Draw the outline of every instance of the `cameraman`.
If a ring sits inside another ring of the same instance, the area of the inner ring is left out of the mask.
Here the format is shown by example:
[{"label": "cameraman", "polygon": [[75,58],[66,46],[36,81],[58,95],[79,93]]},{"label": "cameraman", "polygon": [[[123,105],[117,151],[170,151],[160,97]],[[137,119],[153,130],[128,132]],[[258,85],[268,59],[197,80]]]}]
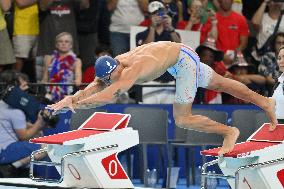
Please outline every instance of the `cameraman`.
[{"label": "cameraman", "polygon": [[[3,177],[18,177],[21,175],[22,169],[26,168],[30,160],[30,154],[34,151],[44,147],[38,144],[29,143],[28,140],[37,136],[41,134],[41,130],[45,127],[45,123],[42,116],[39,113],[37,119],[33,124],[26,121],[26,117],[23,111],[19,109],[15,109],[2,100],[0,102],[0,142],[0,169]],[[2,77],[7,84],[11,86],[17,86],[24,91],[28,90],[27,76],[23,74],[10,71],[5,71],[7,72],[1,74]],[[47,154],[42,154],[35,159],[41,159]]]}]

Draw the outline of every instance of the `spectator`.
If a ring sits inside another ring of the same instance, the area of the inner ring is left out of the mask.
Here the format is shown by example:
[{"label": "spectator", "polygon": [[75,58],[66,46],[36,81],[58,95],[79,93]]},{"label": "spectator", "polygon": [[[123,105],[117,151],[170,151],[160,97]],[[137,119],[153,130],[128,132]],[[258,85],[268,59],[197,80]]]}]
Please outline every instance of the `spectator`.
[{"label": "spectator", "polygon": [[[56,50],[52,56],[46,55],[44,58],[44,72],[42,82],[59,83],[71,83],[69,84],[75,83],[76,86],[80,86],[82,78],[81,64],[82,64],[80,59],[76,57],[75,53],[72,51],[73,43],[73,39],[71,34],[66,32],[62,32],[56,36],[55,41]],[[51,95],[50,98],[53,102],[63,99],[65,95],[73,93],[73,87],[63,86],[50,86],[47,91]]]},{"label": "spectator", "polygon": [[[218,36],[216,45],[218,49],[222,50],[225,54],[224,58],[224,62],[226,66],[230,66],[233,62],[234,58],[237,53],[235,52],[242,52],[247,46],[248,37],[249,33],[248,25],[246,21],[245,17],[234,11],[232,9],[233,0],[218,0],[220,6],[217,12],[216,13],[216,18],[218,22],[217,24],[217,28],[219,35]],[[207,32],[209,32],[211,28],[210,24],[212,23],[208,22],[206,23],[210,26]],[[223,35],[220,34],[225,34]]]},{"label": "spectator", "polygon": [[[9,105],[1,99],[0,104],[0,122],[1,126],[0,135],[1,135],[0,142],[0,166],[4,177],[17,177],[24,176],[28,177],[29,174],[23,175],[23,171],[26,167],[30,160],[30,154],[34,151],[44,147],[43,145],[29,143],[28,140],[37,136],[40,135],[41,131],[46,125],[41,115],[39,113],[37,119],[33,124],[27,121],[24,112]],[[1,80],[6,82],[9,85],[18,86],[21,90],[25,91],[28,89],[27,80],[27,76],[23,74],[19,73],[15,73],[10,71],[6,71],[1,73]],[[39,154],[41,155],[36,155],[36,159],[44,158],[44,154]],[[27,171],[24,173],[28,173]]]},{"label": "spectator", "polygon": [[172,24],[172,20],[170,16],[168,15],[166,10],[164,6],[161,2],[157,1],[154,1],[149,4],[148,9],[150,16],[150,27],[144,31],[141,32],[136,35],[136,44],[137,46],[148,43],[152,42],[161,41],[166,41],[181,42],[180,36],[179,35],[175,30],[175,29]]},{"label": "spectator", "polygon": [[1,38],[0,47],[0,71],[2,70],[4,65],[11,64],[15,63],[15,58],[14,56],[12,47],[7,30],[3,12],[4,12],[10,9],[11,5],[11,0],[0,0],[0,40]]},{"label": "spectator", "polygon": [[85,8],[89,8],[89,0],[80,0],[76,1],[70,0],[63,0],[59,1],[55,0],[39,0],[40,12],[40,30],[38,48],[38,55],[43,56],[52,54],[55,45],[53,40],[49,40],[55,38],[59,33],[63,32],[67,32],[71,34],[74,41],[73,48],[75,53],[77,54],[79,53],[78,46],[77,33],[77,29],[75,19],[75,7]]},{"label": "spectator", "polygon": [[93,55],[95,51],[96,47],[98,43],[98,24],[100,12],[100,1],[96,0],[91,0],[89,3],[89,8],[87,9],[82,9],[76,13],[76,21],[78,34],[79,50],[80,57],[82,61],[82,65],[83,71],[95,61]]},{"label": "spectator", "polygon": [[[159,1],[159,0],[155,2],[159,2],[162,3],[164,8],[167,13],[172,19],[172,25],[176,28],[179,22],[183,21],[183,16],[180,14],[183,14],[183,8],[184,10],[182,3],[178,0],[165,0]],[[144,20],[138,25],[143,26],[149,27],[151,25],[151,21],[150,17],[149,12],[148,13],[145,20]],[[152,0],[151,2],[153,2]]]},{"label": "spectator", "polygon": [[267,96],[271,96],[273,87],[275,85],[275,81],[280,77],[281,73],[281,72],[277,63],[276,52],[277,54],[277,49],[284,45],[284,32],[278,32],[273,38],[271,42],[271,51],[264,54],[261,58],[260,65],[259,63],[258,69],[258,73],[266,78],[267,90]]},{"label": "spectator", "polygon": [[[209,25],[204,25],[204,22],[202,21],[202,17],[203,19],[205,11],[206,13],[208,12],[204,10],[201,0],[191,0],[188,8],[187,11],[190,16],[189,20],[187,21],[184,20],[178,23],[177,29],[184,29],[190,31],[200,31],[201,35],[200,36],[200,42],[203,43],[207,37],[217,39],[218,35],[217,25],[217,21],[215,16],[215,12],[211,9],[208,9],[208,10],[210,17],[210,22],[212,26],[210,32],[208,33],[210,34],[206,33],[207,28],[204,26],[208,26]],[[207,14],[206,18],[208,16]]]},{"label": "spectator", "polygon": [[125,52],[129,51],[130,47],[130,27],[132,26],[136,26],[143,21],[144,17],[144,14],[147,10],[148,0],[108,0],[108,10],[112,12],[110,28],[110,34],[111,46],[115,57],[116,56]]},{"label": "spectator", "polygon": [[[94,65],[90,65],[84,72],[82,81],[84,82],[82,83],[90,83],[94,81],[95,77],[95,69]],[[97,46],[97,47],[95,51],[95,59],[96,59],[102,56],[107,55],[112,56],[112,52],[110,48],[108,46],[104,45],[101,45]]]},{"label": "spectator", "polygon": [[[266,0],[264,0],[260,7],[258,9],[255,13],[252,19],[252,23],[254,26],[254,28],[257,33],[257,39],[256,48],[253,52],[252,54],[255,59],[255,60],[260,61],[261,55],[262,55],[267,52],[263,51],[260,55],[260,49],[261,49],[266,45],[270,45],[266,43],[266,42],[273,33],[275,29],[278,19],[282,18],[278,29],[280,31],[284,31],[284,20],[282,17],[281,9],[283,4],[283,2],[278,2]],[[266,13],[265,14],[266,7],[268,8],[268,12]]]},{"label": "spectator", "polygon": [[[37,0],[28,0],[24,1],[20,0],[16,0],[15,3],[14,17],[13,38],[13,43],[16,60],[16,64],[14,64],[14,69],[20,72],[22,71],[24,61],[31,55],[34,60],[36,53],[37,39],[39,32],[39,20]],[[34,71],[34,61],[32,61],[32,65],[27,66]]]},{"label": "spectator", "polygon": [[[238,54],[234,62],[228,69],[237,79],[246,85],[252,90],[260,94],[262,94],[266,83],[266,79],[262,76],[258,74],[255,74],[255,67],[254,65],[247,62],[245,60],[242,54]],[[236,98],[227,94],[223,94],[223,103],[226,104],[245,104],[248,103],[244,101]]]},{"label": "spectator", "polygon": [[38,43],[38,47],[36,65],[37,80],[39,81],[43,78],[38,77],[43,75],[43,57],[46,55],[51,55],[53,52],[55,44],[54,45],[54,40],[49,40],[55,38],[59,33],[63,32],[67,32],[71,34],[73,39],[73,47],[75,54],[79,54],[78,42],[77,35],[77,29],[75,19],[75,9],[84,9],[89,7],[89,0],[75,0],[77,1],[69,0],[40,0],[39,3],[40,13],[39,11],[40,19],[40,30]]}]

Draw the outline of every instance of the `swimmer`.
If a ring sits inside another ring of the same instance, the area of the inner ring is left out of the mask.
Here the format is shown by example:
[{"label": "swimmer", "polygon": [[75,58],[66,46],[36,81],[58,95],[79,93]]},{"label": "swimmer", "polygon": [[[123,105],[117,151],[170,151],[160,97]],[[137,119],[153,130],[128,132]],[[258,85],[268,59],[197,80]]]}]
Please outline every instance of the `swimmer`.
[{"label": "swimmer", "polygon": [[56,112],[64,108],[68,108],[72,110],[84,106],[98,106],[114,102],[120,93],[127,91],[134,85],[153,80],[167,71],[176,78],[176,88],[175,101],[173,105],[174,115],[176,125],[183,128],[204,132],[221,134],[225,139],[219,153],[219,156],[232,151],[239,134],[239,130],[234,127],[230,127],[212,120],[207,117],[199,115],[191,115],[192,104],[198,87],[224,92],[241,99],[252,103],[263,109],[269,117],[271,123],[270,130],[274,130],[277,124],[277,120],[275,114],[275,99],[268,98],[254,92],[240,82],[227,78],[221,76],[215,72],[208,66],[200,61],[196,52],[186,45],[179,43],[163,41],[146,44],[138,47],[124,54],[119,55],[114,58],[107,56],[99,57],[95,63],[96,75],[94,81],[87,86],[84,90],[81,90],[71,96],[67,96],[62,100],[48,107]]}]

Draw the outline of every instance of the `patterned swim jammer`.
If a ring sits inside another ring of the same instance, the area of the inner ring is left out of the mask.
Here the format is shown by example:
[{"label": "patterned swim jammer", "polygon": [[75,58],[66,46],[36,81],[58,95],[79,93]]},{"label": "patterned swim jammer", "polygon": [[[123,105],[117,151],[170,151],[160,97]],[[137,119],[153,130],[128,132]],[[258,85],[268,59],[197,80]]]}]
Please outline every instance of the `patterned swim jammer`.
[{"label": "patterned swim jammer", "polygon": [[200,62],[199,57],[195,51],[188,46],[182,45],[180,51],[179,57],[177,63],[173,66],[166,70],[176,79],[176,87],[175,102],[180,104],[184,104],[193,103],[198,87],[206,88],[211,80],[213,72],[212,68],[205,64]]}]

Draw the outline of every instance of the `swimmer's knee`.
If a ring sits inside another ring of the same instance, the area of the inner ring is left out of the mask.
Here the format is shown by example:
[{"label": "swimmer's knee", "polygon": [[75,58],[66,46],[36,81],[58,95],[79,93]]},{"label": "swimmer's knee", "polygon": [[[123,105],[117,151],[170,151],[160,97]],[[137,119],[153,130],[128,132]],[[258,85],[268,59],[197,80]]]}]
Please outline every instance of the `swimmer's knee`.
[{"label": "swimmer's knee", "polygon": [[175,125],[181,128],[185,128],[183,127],[187,126],[191,124],[191,119],[192,115],[178,115],[174,117],[175,119]]},{"label": "swimmer's knee", "polygon": [[206,123],[210,121],[210,119],[208,117],[200,115],[193,115],[189,114],[187,115],[178,115],[174,117],[175,119],[175,125],[179,127],[183,128],[187,127],[186,128],[190,127],[194,125],[199,125],[201,123]]},{"label": "swimmer's knee", "polygon": [[177,115],[179,116],[174,116],[175,124],[177,126],[181,128],[182,127],[182,123],[184,123],[184,116],[183,116]]}]

